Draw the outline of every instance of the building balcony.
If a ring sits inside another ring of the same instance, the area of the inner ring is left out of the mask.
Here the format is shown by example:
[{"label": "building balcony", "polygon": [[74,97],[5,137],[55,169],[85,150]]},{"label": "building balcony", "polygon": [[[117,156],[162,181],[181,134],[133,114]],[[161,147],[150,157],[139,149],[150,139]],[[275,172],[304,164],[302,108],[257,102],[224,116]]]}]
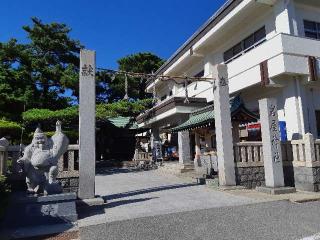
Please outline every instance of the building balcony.
[{"label": "building balcony", "polygon": [[166,125],[168,124],[175,125],[180,123],[188,117],[190,113],[199,108],[201,108],[207,105],[207,101],[206,98],[190,98],[187,104],[184,97],[173,97],[169,99],[150,109],[146,112],[139,115],[136,120],[140,128],[150,128],[152,124],[156,123],[161,125],[162,120],[166,119],[165,124]]},{"label": "building balcony", "polygon": [[266,63],[267,76],[271,80],[269,86],[276,86],[275,82],[283,76],[286,75],[300,75],[307,76],[310,74],[309,61],[310,56],[318,58],[320,57],[320,41],[307,38],[283,34],[279,34],[262,43],[251,50],[240,55],[228,64],[228,71],[230,87],[230,93],[235,93],[253,85],[260,84],[262,79],[261,74],[261,63]]}]

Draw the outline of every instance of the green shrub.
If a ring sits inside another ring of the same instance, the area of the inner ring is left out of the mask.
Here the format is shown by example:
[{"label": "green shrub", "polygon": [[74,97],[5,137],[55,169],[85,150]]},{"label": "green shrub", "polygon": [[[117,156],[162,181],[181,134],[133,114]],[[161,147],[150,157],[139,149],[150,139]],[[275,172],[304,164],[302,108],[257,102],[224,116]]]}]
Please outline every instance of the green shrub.
[{"label": "green shrub", "polygon": [[0,120],[0,137],[6,136],[5,137],[9,136],[12,140],[13,139],[19,138],[20,134],[21,134],[22,128],[18,123],[5,120]]},{"label": "green shrub", "polygon": [[[57,120],[61,120],[64,126],[68,126],[73,129],[78,122],[78,106],[74,106],[65,109],[54,111],[47,109],[33,109],[26,111],[23,115],[23,120],[27,126],[33,125],[34,126],[39,123],[43,126],[42,127],[48,126],[47,130],[51,130],[55,124]],[[124,100],[112,103],[102,104],[98,104],[96,107],[96,116],[97,120],[104,120],[110,117],[124,116],[125,117],[135,117],[152,106],[152,99],[144,99],[146,100],[128,101]]]},{"label": "green shrub", "polygon": [[2,217],[7,206],[8,202],[9,194],[11,190],[10,191],[10,187],[6,181],[6,177],[2,175],[0,175],[0,218]]}]

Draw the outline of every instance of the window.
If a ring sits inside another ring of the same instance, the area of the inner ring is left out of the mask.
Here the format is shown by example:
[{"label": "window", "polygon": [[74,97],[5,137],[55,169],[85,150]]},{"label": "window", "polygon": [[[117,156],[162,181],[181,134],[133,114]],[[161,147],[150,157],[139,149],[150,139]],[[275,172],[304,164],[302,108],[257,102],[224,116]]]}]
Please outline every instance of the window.
[{"label": "window", "polygon": [[305,36],[311,38],[316,39],[320,39],[320,23],[315,22],[306,20],[304,20],[304,24]]},{"label": "window", "polygon": [[314,113],[316,113],[316,115],[317,129],[318,137],[320,137],[320,111],[318,110]]},{"label": "window", "polygon": [[245,52],[249,51],[250,50],[265,40],[266,36],[266,32],[265,27],[262,27],[262,28],[258,30],[246,38],[242,41],[237,44],[225,52],[224,53],[224,60],[225,62],[229,62],[231,61]]},{"label": "window", "polygon": [[172,96],[173,95],[173,91],[172,90],[169,92],[169,96]]},{"label": "window", "polygon": [[254,33],[254,42],[257,43],[262,40],[264,40],[266,36],[266,32],[265,27],[264,27],[260,29]]},{"label": "window", "polygon": [[200,72],[193,76],[196,77],[203,77],[204,75],[204,70],[201,70]]},{"label": "window", "polygon": [[248,49],[253,46],[255,41],[254,34],[251,35],[247,38],[244,40],[244,49]]},{"label": "window", "polygon": [[161,101],[165,100],[167,97],[167,95],[165,95],[161,97]]}]

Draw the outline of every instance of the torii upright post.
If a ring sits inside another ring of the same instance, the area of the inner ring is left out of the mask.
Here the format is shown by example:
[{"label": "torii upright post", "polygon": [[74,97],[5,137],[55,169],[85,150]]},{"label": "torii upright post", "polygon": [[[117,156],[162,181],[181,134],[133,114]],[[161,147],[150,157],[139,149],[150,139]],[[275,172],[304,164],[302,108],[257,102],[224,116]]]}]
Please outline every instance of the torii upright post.
[{"label": "torii upright post", "polygon": [[214,100],[215,126],[216,131],[217,153],[218,158],[219,180],[219,184],[222,186],[236,186],[235,169],[233,149],[232,127],[231,122],[230,102],[229,95],[228,75],[227,66],[222,64],[220,65],[215,65],[213,68],[213,78],[215,79]]},{"label": "torii upright post", "polygon": [[80,102],[79,107],[79,190],[78,197],[81,199],[91,199],[95,197],[95,162],[96,158],[95,127],[95,103],[96,99],[95,86],[95,78],[96,56],[95,51],[85,50],[84,49],[80,51],[80,93],[79,98]]}]

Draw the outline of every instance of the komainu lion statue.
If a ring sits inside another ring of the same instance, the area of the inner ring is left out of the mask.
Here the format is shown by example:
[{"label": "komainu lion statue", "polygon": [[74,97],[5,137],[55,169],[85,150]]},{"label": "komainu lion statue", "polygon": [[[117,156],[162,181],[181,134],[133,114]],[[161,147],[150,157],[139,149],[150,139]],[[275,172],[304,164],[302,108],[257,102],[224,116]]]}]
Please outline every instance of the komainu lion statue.
[{"label": "komainu lion statue", "polygon": [[62,188],[60,184],[56,179],[58,174],[58,168],[57,164],[59,159],[67,150],[69,142],[68,138],[62,133],[61,128],[61,123],[59,120],[56,124],[56,132],[51,138],[47,138],[47,136],[41,131],[40,127],[37,128],[34,134],[31,144],[26,147],[24,152],[23,157],[17,160],[18,164],[22,165],[22,168],[26,175],[26,180],[27,188],[28,193],[49,195],[62,193]]}]

